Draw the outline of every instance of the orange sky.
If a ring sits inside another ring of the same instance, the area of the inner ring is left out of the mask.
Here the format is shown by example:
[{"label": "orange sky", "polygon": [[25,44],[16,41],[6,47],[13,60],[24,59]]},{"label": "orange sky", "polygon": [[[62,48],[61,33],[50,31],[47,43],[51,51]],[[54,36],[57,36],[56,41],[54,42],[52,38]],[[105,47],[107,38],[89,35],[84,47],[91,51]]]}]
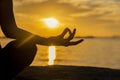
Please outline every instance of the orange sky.
[{"label": "orange sky", "polygon": [[[66,27],[68,27],[72,29],[77,27],[77,31],[76,36],[109,36],[120,35],[120,0],[13,0],[14,2],[14,9],[16,21],[18,26],[21,28],[36,34],[43,36],[49,36],[54,34],[58,34]],[[48,17],[52,17],[57,18],[60,22],[61,25],[57,28],[53,29],[48,29],[50,28],[46,27],[42,21],[39,21],[43,18],[47,18]],[[1,31],[0,33],[1,35]]]}]

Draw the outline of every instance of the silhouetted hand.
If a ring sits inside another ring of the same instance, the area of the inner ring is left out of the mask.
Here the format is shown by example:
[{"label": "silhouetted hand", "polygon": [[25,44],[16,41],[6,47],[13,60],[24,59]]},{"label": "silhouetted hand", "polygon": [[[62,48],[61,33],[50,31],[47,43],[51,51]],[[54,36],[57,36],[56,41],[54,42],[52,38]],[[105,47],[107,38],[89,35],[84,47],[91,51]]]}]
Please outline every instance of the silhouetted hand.
[{"label": "silhouetted hand", "polygon": [[[77,41],[70,41],[74,38],[76,31],[76,29],[72,30],[74,31],[72,33],[71,30],[68,28],[67,28],[62,32],[63,33],[55,37],[52,37],[48,38],[48,42],[50,42],[47,44],[52,45],[63,46],[67,46],[76,45],[82,42],[84,40],[82,39],[81,39]],[[68,31],[69,35],[67,38],[64,38]]]}]

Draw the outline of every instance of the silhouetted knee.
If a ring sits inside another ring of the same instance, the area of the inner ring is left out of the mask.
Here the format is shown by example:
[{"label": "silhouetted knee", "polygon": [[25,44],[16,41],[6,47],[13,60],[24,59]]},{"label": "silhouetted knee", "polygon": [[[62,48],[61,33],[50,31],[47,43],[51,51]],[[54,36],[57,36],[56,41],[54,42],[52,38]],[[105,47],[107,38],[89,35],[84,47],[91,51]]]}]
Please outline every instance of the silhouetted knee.
[{"label": "silhouetted knee", "polygon": [[23,65],[24,66],[28,66],[33,60],[36,54],[37,49],[36,44],[26,43],[25,43],[21,45],[20,46],[21,42],[17,41],[13,41],[11,42],[4,48],[9,49],[7,51],[11,59],[12,57],[13,61],[17,61],[14,63],[19,64],[22,66]]},{"label": "silhouetted knee", "polygon": [[4,49],[2,51],[3,58],[4,62],[3,65],[8,67],[9,69],[7,70],[12,69],[9,71],[13,71],[11,73],[13,72],[13,74],[16,73],[18,73],[31,64],[34,59],[34,58],[36,54],[37,48],[35,44],[26,43],[21,45],[22,46],[18,46],[22,43],[18,41],[13,41],[9,43],[8,43]]}]

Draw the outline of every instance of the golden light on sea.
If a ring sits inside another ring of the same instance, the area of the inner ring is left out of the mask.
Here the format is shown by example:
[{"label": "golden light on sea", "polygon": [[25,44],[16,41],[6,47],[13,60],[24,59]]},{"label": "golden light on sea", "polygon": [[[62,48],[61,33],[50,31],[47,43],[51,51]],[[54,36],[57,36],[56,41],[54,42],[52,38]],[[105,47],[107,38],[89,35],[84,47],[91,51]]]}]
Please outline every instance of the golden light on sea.
[{"label": "golden light on sea", "polygon": [[50,18],[45,18],[41,20],[50,28],[54,28],[58,26],[59,25],[59,21],[56,19],[52,17]]},{"label": "golden light on sea", "polygon": [[48,56],[49,62],[48,60],[48,65],[54,65],[54,61],[56,58],[56,50],[55,46],[49,46],[48,52]]}]

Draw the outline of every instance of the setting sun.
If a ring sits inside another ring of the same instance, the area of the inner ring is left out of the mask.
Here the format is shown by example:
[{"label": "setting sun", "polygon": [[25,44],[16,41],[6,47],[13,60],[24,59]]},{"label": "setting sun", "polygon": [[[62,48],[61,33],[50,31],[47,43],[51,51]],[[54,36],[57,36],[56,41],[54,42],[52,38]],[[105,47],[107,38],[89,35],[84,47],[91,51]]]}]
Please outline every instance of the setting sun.
[{"label": "setting sun", "polygon": [[53,18],[44,18],[43,20],[46,25],[50,28],[54,28],[58,26],[59,25],[59,21],[57,19]]}]

